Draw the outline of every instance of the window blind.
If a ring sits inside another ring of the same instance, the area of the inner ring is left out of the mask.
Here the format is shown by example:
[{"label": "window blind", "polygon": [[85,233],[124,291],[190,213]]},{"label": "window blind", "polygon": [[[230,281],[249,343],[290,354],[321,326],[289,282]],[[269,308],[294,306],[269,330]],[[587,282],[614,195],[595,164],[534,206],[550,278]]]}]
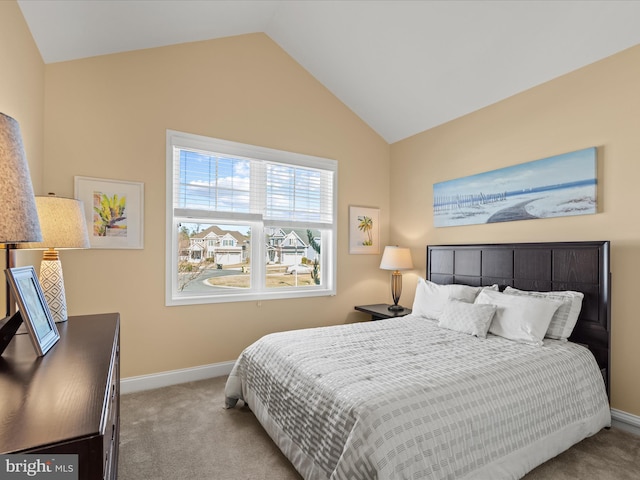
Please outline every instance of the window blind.
[{"label": "window blind", "polygon": [[335,162],[328,160],[325,168],[238,156],[174,145],[174,215],[184,217],[213,218],[232,218],[238,220],[250,220],[261,219],[266,225],[291,226],[303,226],[307,228],[325,228],[334,222],[334,186]]}]

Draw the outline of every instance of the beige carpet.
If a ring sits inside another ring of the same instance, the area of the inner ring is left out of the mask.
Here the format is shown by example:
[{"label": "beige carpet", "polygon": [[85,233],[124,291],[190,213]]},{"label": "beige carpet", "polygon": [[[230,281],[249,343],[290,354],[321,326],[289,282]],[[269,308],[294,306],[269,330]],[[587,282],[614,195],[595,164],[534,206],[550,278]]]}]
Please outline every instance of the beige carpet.
[{"label": "beige carpet", "polygon": [[[121,435],[118,480],[300,480],[301,478],[264,431],[248,408],[224,409],[223,387],[226,377],[212,379],[121,396]],[[562,480],[640,480],[640,437],[615,429],[604,430],[537,468],[523,478],[527,480],[557,479]]]}]

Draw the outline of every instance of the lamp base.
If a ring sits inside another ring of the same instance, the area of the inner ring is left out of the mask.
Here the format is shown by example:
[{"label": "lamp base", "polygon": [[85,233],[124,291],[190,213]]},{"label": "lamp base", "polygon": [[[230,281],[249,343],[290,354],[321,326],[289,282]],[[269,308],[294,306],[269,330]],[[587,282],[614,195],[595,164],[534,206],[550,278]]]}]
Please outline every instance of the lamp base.
[{"label": "lamp base", "polygon": [[404,307],[400,305],[396,304],[394,305],[390,305],[388,308],[389,311],[400,311],[404,310]]},{"label": "lamp base", "polygon": [[402,274],[397,270],[392,273],[391,282],[391,289],[392,297],[394,304],[388,307],[388,310],[395,312],[403,310],[404,308],[398,304],[401,295],[402,289]]},{"label": "lamp base", "polygon": [[56,323],[60,323],[67,320],[67,309],[62,268],[60,260],[50,260],[43,258],[40,269],[40,280],[45,298],[52,316]]}]

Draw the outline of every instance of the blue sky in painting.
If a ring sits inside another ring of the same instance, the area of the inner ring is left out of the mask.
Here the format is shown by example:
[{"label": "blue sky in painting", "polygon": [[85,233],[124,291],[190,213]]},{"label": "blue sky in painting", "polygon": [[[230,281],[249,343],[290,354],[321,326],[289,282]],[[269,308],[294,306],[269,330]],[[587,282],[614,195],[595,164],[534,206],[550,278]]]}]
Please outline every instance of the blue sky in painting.
[{"label": "blue sky in painting", "polygon": [[494,192],[511,191],[586,180],[596,180],[596,147],[589,148],[495,170],[434,184],[434,196],[465,194],[484,192]]}]

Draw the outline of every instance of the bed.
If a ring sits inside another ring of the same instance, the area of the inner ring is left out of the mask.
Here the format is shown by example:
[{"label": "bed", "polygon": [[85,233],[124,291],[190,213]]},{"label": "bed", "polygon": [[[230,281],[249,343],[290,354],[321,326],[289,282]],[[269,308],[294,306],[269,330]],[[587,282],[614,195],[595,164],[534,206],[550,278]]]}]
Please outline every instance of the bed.
[{"label": "bed", "polygon": [[[306,480],[440,479],[469,478],[516,479],[585,438],[611,425],[608,400],[610,303],[609,242],[544,243],[427,246],[427,276],[419,282],[413,314],[401,318],[276,333],[264,337],[244,350],[235,364],[225,386],[226,408],[233,408],[240,399],[248,404],[269,435]],[[576,317],[573,329],[557,321],[561,309]],[[514,312],[529,320],[527,327],[510,331]]]}]

